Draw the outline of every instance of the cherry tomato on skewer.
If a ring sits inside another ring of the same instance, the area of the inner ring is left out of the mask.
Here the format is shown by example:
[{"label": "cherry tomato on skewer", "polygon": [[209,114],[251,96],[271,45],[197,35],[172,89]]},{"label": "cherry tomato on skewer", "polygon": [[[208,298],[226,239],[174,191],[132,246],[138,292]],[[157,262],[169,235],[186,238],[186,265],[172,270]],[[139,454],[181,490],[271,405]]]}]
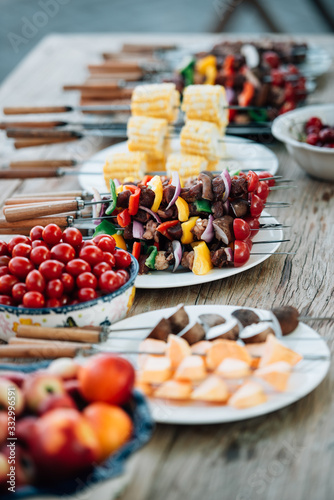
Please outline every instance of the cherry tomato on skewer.
[{"label": "cherry tomato on skewer", "polygon": [[252,192],[256,191],[257,188],[259,183],[259,176],[253,171],[249,171],[247,175],[248,187],[248,192]]},{"label": "cherry tomato on skewer", "polygon": [[269,194],[269,186],[266,181],[260,181],[258,187],[255,192],[255,194],[261,198],[261,200],[266,201],[267,198]]},{"label": "cherry tomato on skewer", "polygon": [[250,199],[250,212],[252,217],[260,217],[261,214],[263,210],[264,206],[263,202],[260,197],[253,193],[252,192]]},{"label": "cherry tomato on skewer", "polygon": [[272,179],[264,181],[261,182],[267,182],[268,186],[270,187],[275,186],[275,179],[273,179],[273,175],[269,172],[262,172],[258,175],[260,182],[262,178],[263,179],[272,178]]},{"label": "cherry tomato on skewer", "polygon": [[240,267],[244,265],[249,259],[250,255],[250,251],[249,247],[247,243],[243,241],[236,240],[234,243],[234,267]]},{"label": "cherry tomato on skewer", "polygon": [[250,227],[248,223],[244,220],[240,218],[236,218],[233,222],[233,227],[234,235],[236,240],[241,240],[241,241],[245,240],[250,237],[251,233]]}]

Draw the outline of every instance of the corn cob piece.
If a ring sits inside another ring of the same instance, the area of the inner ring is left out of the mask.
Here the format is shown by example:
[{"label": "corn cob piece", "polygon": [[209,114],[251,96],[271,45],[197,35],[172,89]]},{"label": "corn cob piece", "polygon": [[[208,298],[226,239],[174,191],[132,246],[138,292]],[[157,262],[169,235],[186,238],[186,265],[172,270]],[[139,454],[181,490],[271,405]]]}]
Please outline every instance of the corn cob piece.
[{"label": "corn cob piece", "polygon": [[147,153],[152,159],[159,160],[164,159],[165,153],[165,147],[168,123],[166,119],[151,118],[139,116],[132,116],[128,121],[127,129],[128,141],[128,147],[129,151],[139,151]]},{"label": "corn cob piece", "polygon": [[155,159],[148,155],[147,156],[147,167],[146,171],[147,173],[156,172],[164,172],[165,170],[165,160],[163,159],[159,160]]},{"label": "corn cob piece", "polygon": [[211,161],[215,161],[222,157],[224,150],[223,144],[221,143],[223,136],[222,136],[218,127],[215,123],[198,120],[187,120],[185,126],[182,128],[180,136],[181,149],[182,153],[204,156]]},{"label": "corn cob piece", "polygon": [[228,113],[225,89],[219,85],[191,85],[185,88],[183,96],[182,110],[185,112],[187,119],[209,121],[215,123],[223,133],[228,123]]},{"label": "corn cob piece", "polygon": [[166,119],[169,123],[177,120],[180,104],[180,95],[176,88],[174,83],[163,83],[161,84],[149,84],[136,86],[132,94],[131,105],[131,111],[133,116],[143,116]]},{"label": "corn cob piece", "polygon": [[166,172],[167,177],[171,177],[173,171],[177,171],[183,180],[190,178],[197,177],[199,173],[207,169],[208,162],[205,158],[201,156],[191,155],[179,153],[175,153],[168,156],[166,166]]},{"label": "corn cob piece", "polygon": [[104,178],[109,191],[109,183],[110,179],[118,179],[122,183],[127,178],[132,177],[136,180],[140,179],[144,176],[147,169],[147,158],[145,153],[141,152],[128,152],[124,153],[117,153],[109,156],[106,160],[103,170]]}]

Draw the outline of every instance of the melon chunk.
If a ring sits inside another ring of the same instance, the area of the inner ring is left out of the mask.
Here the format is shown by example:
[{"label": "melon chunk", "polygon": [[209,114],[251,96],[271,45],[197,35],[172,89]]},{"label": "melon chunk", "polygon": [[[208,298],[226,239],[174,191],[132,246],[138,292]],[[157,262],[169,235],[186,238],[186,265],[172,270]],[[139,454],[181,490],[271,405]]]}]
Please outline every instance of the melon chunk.
[{"label": "melon chunk", "polygon": [[191,394],[192,388],[191,383],[184,381],[168,380],[162,384],[156,389],[154,393],[154,397],[161,398],[182,400],[189,399]]},{"label": "melon chunk", "polygon": [[248,363],[239,359],[229,358],[225,358],[216,369],[216,374],[220,375],[228,379],[236,379],[246,377],[250,375],[250,369]]},{"label": "melon chunk", "polygon": [[267,401],[267,397],[263,390],[262,386],[260,384],[250,381],[249,381],[239,388],[231,397],[228,404],[233,407],[239,409],[244,409],[262,404]]},{"label": "melon chunk", "polygon": [[146,396],[151,396],[153,392],[153,390],[152,386],[148,383],[138,380],[135,384],[135,388]]},{"label": "melon chunk", "polygon": [[182,380],[199,381],[205,378],[207,374],[206,372],[204,360],[201,356],[193,355],[185,358],[183,360],[178,367],[175,373],[174,378],[177,380]]},{"label": "melon chunk", "polygon": [[184,358],[191,355],[191,350],[189,345],[187,341],[181,337],[175,336],[177,335],[169,334],[167,342],[166,355],[170,360],[172,369],[174,370],[177,368]]},{"label": "melon chunk", "polygon": [[211,348],[212,344],[212,342],[205,340],[193,344],[191,347],[191,350],[192,354],[197,354],[197,355],[201,354],[206,355],[207,351]]},{"label": "melon chunk", "polygon": [[273,334],[269,334],[265,343],[264,353],[259,364],[259,368],[275,363],[279,361],[284,361],[293,366],[302,360],[302,356],[294,351],[286,347],[280,342],[277,339]]},{"label": "melon chunk", "polygon": [[286,390],[288,381],[291,373],[292,368],[290,364],[284,361],[279,361],[279,362],[268,365],[255,371],[254,375],[264,380],[273,387],[277,390],[282,392]]},{"label": "melon chunk", "polygon": [[251,364],[251,357],[245,348],[234,341],[223,339],[219,339],[212,342],[211,348],[207,351],[206,362],[207,368],[210,370],[215,370],[222,361],[226,358],[230,358],[239,359],[245,362],[249,365]]},{"label": "melon chunk", "polygon": [[211,402],[224,403],[228,400],[229,394],[228,389],[224,381],[220,377],[212,375],[205,380],[193,391],[191,395],[191,399],[196,400]]},{"label": "melon chunk", "polygon": [[171,377],[172,370],[171,369],[171,364],[169,358],[162,356],[152,356],[148,355],[145,361],[139,374],[138,380],[143,383],[159,384],[167,380]]},{"label": "melon chunk", "polygon": [[139,347],[139,351],[142,353],[148,353],[146,354],[148,355],[144,354],[139,355],[138,360],[138,365],[140,368],[143,367],[147,358],[150,353],[159,354],[165,354],[166,348],[166,342],[159,340],[148,338],[147,338],[140,343]]}]

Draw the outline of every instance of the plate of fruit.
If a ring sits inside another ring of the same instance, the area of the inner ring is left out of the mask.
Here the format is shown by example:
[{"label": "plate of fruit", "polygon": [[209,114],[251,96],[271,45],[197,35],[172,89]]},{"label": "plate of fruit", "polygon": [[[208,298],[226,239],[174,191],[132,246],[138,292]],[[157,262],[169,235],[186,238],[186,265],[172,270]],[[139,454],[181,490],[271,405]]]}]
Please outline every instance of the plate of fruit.
[{"label": "plate of fruit", "polygon": [[289,405],[308,394],[319,385],[326,375],[330,364],[330,353],[326,344],[317,332],[298,320],[299,312],[292,307],[277,308],[270,311],[259,309],[247,309],[224,305],[204,305],[162,309],[148,312],[122,321],[112,326],[112,335],[104,348],[117,348],[125,352],[137,350],[138,355],[131,358],[137,365],[136,386],[148,396],[153,418],[158,422],[184,424],[202,424],[231,422],[264,415]]},{"label": "plate of fruit", "polygon": [[[71,358],[59,358],[51,362],[43,362],[27,365],[0,365],[1,408],[0,415],[0,484],[1,498],[32,498],[68,496],[83,494],[90,498],[113,498],[119,491],[114,491],[112,480],[123,474],[129,457],[149,440],[154,426],[145,399],[133,387],[135,375],[133,367],[127,360],[108,354],[101,354],[90,358],[81,364]],[[9,474],[9,485],[5,482]]]}]

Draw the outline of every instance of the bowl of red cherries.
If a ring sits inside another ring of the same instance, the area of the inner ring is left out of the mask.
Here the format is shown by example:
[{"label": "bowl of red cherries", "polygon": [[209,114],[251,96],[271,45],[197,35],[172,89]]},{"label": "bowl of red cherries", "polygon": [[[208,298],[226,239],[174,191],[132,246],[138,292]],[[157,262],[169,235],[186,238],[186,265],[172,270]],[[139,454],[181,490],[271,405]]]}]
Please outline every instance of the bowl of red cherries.
[{"label": "bowl of red cherries", "polygon": [[323,104],[303,107],[290,112],[275,119],[272,128],[272,132],[275,138],[285,143],[287,149],[301,168],[311,175],[323,180],[334,180],[334,104]]},{"label": "bowl of red cherries", "polygon": [[8,241],[0,241],[0,338],[5,341],[14,334],[20,324],[51,326],[97,326],[111,324],[125,317],[133,302],[135,290],[134,282],[138,272],[138,263],[130,253],[117,247],[115,239],[111,235],[101,234],[85,241],[77,228],[69,227],[63,231],[55,224],[50,224],[44,227],[38,226],[33,227],[29,237],[21,235],[14,236]]}]

